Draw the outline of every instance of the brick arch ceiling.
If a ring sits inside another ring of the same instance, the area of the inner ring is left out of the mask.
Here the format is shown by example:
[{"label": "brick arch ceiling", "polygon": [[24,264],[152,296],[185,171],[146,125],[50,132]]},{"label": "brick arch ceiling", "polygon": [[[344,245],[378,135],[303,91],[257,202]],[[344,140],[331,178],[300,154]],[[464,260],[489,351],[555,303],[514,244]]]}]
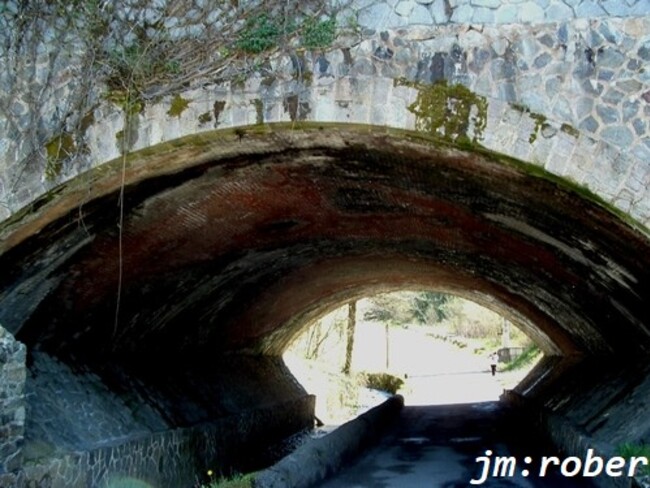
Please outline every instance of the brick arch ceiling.
[{"label": "brick arch ceiling", "polygon": [[427,288],[457,293],[487,304],[512,317],[550,353],[575,354],[625,353],[647,355],[650,348],[647,302],[650,279],[650,244],[647,238],[580,191],[525,165],[476,150],[422,140],[410,135],[345,127],[268,133],[251,130],[181,141],[131,157],[125,175],[121,296],[118,321],[115,317],[119,270],[120,240],[118,229],[119,163],[95,176],[91,190],[75,181],[5,233],[0,301],[0,321],[28,345],[83,361],[152,361],[206,355],[235,350],[279,354],[306,321],[348,299],[378,291],[401,288]]}]

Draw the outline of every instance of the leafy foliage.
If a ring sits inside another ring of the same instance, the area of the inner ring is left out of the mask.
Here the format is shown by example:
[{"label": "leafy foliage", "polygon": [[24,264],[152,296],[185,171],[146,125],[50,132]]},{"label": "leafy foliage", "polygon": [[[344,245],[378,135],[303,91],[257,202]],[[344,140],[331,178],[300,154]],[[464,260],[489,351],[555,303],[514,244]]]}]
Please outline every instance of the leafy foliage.
[{"label": "leafy foliage", "polygon": [[[631,443],[623,443],[616,448],[617,454],[628,460],[633,457],[644,457],[650,462],[650,445]],[[650,465],[639,466],[637,473],[641,475],[650,475]]]},{"label": "leafy foliage", "polygon": [[236,43],[236,47],[245,52],[252,54],[258,54],[268,50],[276,46],[281,32],[279,21],[264,14],[259,16],[248,19],[244,28],[240,33],[239,39]]},{"label": "leafy foliage", "polygon": [[[202,488],[250,488],[253,486],[254,478],[254,473],[239,475],[236,475],[229,477],[222,477],[213,480],[206,485],[202,485]],[[212,477],[212,471],[209,471],[209,476]]]},{"label": "leafy foliage", "polygon": [[449,295],[429,291],[425,291],[416,295],[413,299],[413,315],[417,322],[421,324],[426,324],[432,322],[441,322],[449,317],[449,312],[446,306],[450,300]]},{"label": "leafy foliage", "polygon": [[383,294],[372,297],[373,306],[364,315],[365,320],[384,322],[389,322],[393,324],[407,324],[414,321],[421,324],[437,323],[447,319],[450,313],[447,307],[450,301],[449,295],[428,291],[421,292],[407,292]]},{"label": "leafy foliage", "polygon": [[308,19],[305,23],[303,29],[302,43],[306,48],[311,49],[325,48],[331,46],[335,39],[336,35],[336,29],[337,25],[335,16],[323,21],[319,21],[313,18]]},{"label": "leafy foliage", "polygon": [[503,371],[514,371],[522,369],[531,365],[535,361],[539,358],[542,353],[538,346],[532,345],[525,349],[523,353],[511,362],[506,365],[503,369]]},{"label": "leafy foliage", "polygon": [[403,386],[404,382],[403,380],[390,374],[381,372],[382,373],[365,373],[362,375],[364,384],[369,388],[388,392],[395,395],[399,389]]}]

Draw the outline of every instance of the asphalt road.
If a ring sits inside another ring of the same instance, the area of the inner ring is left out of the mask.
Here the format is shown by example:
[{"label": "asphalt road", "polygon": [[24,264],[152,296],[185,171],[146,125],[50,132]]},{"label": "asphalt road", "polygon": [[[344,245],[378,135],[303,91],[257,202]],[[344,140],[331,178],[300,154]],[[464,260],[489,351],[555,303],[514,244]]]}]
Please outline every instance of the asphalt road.
[{"label": "asphalt road", "polygon": [[[550,467],[545,477],[539,477],[539,462],[543,456],[556,455],[530,435],[529,431],[514,412],[496,402],[466,404],[405,407],[399,419],[383,438],[379,445],[363,454],[356,462],[319,486],[323,488],[378,488],[437,487],[449,488],[479,486],[494,488],[499,487],[554,487],[595,487],[590,480],[576,477],[568,478],[561,475],[559,467]],[[501,464],[494,473],[497,457],[514,457],[514,469],[512,473]],[[486,450],[492,451],[489,463],[476,461],[477,457],[486,455]],[[471,480],[482,483],[472,485]]]}]

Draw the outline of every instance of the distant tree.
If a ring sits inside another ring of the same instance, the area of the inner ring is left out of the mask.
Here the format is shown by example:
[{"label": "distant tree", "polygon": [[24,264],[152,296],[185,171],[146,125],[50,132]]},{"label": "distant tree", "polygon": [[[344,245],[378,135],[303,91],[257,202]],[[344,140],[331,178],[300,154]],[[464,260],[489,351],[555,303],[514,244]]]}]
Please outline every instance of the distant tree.
[{"label": "distant tree", "polygon": [[416,294],[413,299],[412,304],[412,310],[414,319],[421,324],[439,323],[449,318],[450,313],[448,307],[451,297],[446,294],[428,291],[424,291]]},{"label": "distant tree", "polygon": [[385,347],[386,369],[390,369],[390,327],[398,325],[405,325],[411,322],[413,318],[413,314],[412,310],[410,292],[396,292],[376,295],[370,299],[371,306],[364,315],[364,320],[374,321],[383,323],[385,331]]},{"label": "distant tree", "polygon": [[405,324],[412,320],[412,315],[409,292],[381,293],[370,298],[371,307],[364,313],[364,319],[370,321],[374,321],[386,323],[390,323],[390,325]]}]

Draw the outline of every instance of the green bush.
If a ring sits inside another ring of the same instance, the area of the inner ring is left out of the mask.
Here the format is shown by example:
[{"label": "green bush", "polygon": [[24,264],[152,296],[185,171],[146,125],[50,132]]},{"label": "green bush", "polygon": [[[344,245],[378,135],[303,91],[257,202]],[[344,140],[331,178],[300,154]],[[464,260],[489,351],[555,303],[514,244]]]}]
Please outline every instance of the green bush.
[{"label": "green bush", "polygon": [[245,26],[240,33],[239,39],[236,43],[236,47],[245,52],[252,54],[258,54],[277,46],[280,33],[280,26],[276,19],[270,18],[265,14],[252,18],[247,21]]},{"label": "green bush", "polygon": [[394,394],[403,386],[404,382],[403,380],[387,373],[362,373],[362,380],[364,385],[369,388],[385,391]]},{"label": "green bush", "polygon": [[205,485],[200,488],[253,488],[254,474],[250,473],[251,474],[238,475],[228,478],[223,477],[216,479]]},{"label": "green bush", "polygon": [[[625,443],[618,446],[616,450],[618,455],[628,460],[633,457],[645,457],[650,463],[650,445],[645,444]],[[650,475],[650,464],[645,466],[639,466],[637,474],[644,475]]]},{"label": "green bush", "polygon": [[541,350],[535,345],[531,345],[525,349],[523,353],[511,362],[506,365],[503,369],[503,371],[515,371],[523,368],[528,366],[532,363],[538,359],[541,354]]},{"label": "green bush", "polygon": [[303,26],[302,41],[303,46],[309,49],[325,48],[331,46],[335,39],[337,26],[335,16],[323,21],[319,21],[313,18],[308,19]]}]

